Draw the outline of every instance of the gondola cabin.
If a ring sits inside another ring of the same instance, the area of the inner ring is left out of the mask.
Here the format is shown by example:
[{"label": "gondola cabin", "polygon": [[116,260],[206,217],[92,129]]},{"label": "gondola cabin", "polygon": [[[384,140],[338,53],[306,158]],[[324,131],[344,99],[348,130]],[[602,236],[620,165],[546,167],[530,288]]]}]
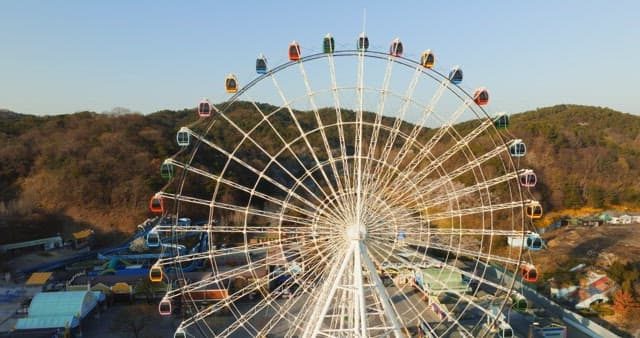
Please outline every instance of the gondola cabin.
[{"label": "gondola cabin", "polygon": [[498,129],[505,129],[508,127],[509,123],[509,116],[503,113],[497,116],[494,121],[494,126]]},{"label": "gondola cabin", "polygon": [[183,127],[178,131],[176,135],[176,139],[178,146],[185,147],[190,145],[190,133],[188,129]]},{"label": "gondola cabin", "polygon": [[456,84],[456,85],[461,83],[463,78],[463,73],[460,67],[458,66],[457,66],[452,69],[449,73],[448,79],[449,79],[451,83]]},{"label": "gondola cabin", "polygon": [[526,264],[521,267],[521,276],[525,282],[534,283],[537,281],[538,277],[538,273],[536,268],[531,264]]},{"label": "gondola cabin", "polygon": [[256,60],[256,70],[257,74],[266,74],[267,70],[267,62],[265,57],[261,54]]},{"label": "gondola cabin", "polygon": [[403,53],[403,45],[399,38],[396,38],[396,39],[392,41],[390,48],[390,55],[396,57],[401,57]]},{"label": "gondola cabin", "polygon": [[151,232],[148,232],[145,239],[145,243],[147,247],[152,248],[156,248],[160,246],[160,237],[158,232],[154,231],[149,231]]},{"label": "gondola cabin", "polygon": [[483,87],[476,89],[473,95],[474,102],[478,105],[480,106],[485,105],[487,105],[489,101],[489,93],[487,89]]},{"label": "gondola cabin", "polygon": [[323,42],[323,51],[324,53],[328,53],[330,54],[334,52],[335,48],[335,42],[333,37],[329,34],[328,34],[324,37]]},{"label": "gondola cabin", "polygon": [[187,338],[186,333],[183,328],[179,328],[175,331],[174,336],[174,338]]},{"label": "gondola cabin", "polygon": [[525,156],[526,152],[526,147],[525,143],[520,140],[514,140],[509,147],[509,151],[511,156],[514,157],[521,157]]},{"label": "gondola cabin", "polygon": [[156,194],[151,199],[149,204],[150,206],[150,211],[154,213],[162,214],[164,211],[164,201],[162,197],[160,195]]},{"label": "gondola cabin", "polygon": [[149,273],[149,278],[151,282],[161,282],[163,279],[163,271],[161,266],[157,265],[154,265],[150,268]]},{"label": "gondola cabin", "polygon": [[523,187],[530,188],[535,187],[535,186],[537,182],[537,177],[533,170],[528,169],[519,175],[519,181],[521,186]]},{"label": "gondola cabin", "polygon": [[168,162],[164,162],[160,167],[160,174],[162,178],[166,179],[170,179],[174,176],[175,168],[174,170],[174,165]]},{"label": "gondola cabin", "polygon": [[426,68],[430,69],[434,67],[435,61],[435,57],[434,53],[431,52],[431,50],[427,50],[422,53],[421,58],[421,65]]},{"label": "gondola cabin", "polygon": [[172,307],[171,302],[168,298],[163,298],[160,302],[158,306],[158,310],[160,315],[165,316],[171,315],[172,313]]},{"label": "gondola cabin", "polygon": [[360,51],[367,51],[369,47],[369,39],[365,34],[364,32],[360,34],[357,45],[357,50]]},{"label": "gondola cabin", "polygon": [[295,41],[293,41],[289,46],[289,60],[292,61],[297,61],[299,60],[301,56],[301,52],[300,45]]},{"label": "gondola cabin", "polygon": [[199,117],[204,118],[209,117],[211,114],[212,108],[210,103],[207,99],[203,99],[198,105],[198,113]]},{"label": "gondola cabin", "polygon": [[539,202],[534,201],[527,204],[525,209],[527,217],[531,218],[532,219],[538,219],[542,218],[543,212],[542,207]]},{"label": "gondola cabin", "polygon": [[514,293],[512,296],[513,308],[517,311],[526,311],[528,307],[528,303],[525,297],[522,295],[518,293]]},{"label": "gondola cabin", "polygon": [[237,80],[236,76],[232,74],[229,74],[225,80],[225,89],[227,93],[235,93],[238,91],[238,87]]},{"label": "gondola cabin", "polygon": [[534,251],[538,251],[542,249],[544,244],[543,240],[542,239],[539,234],[531,232],[527,234],[525,244],[528,249]]}]

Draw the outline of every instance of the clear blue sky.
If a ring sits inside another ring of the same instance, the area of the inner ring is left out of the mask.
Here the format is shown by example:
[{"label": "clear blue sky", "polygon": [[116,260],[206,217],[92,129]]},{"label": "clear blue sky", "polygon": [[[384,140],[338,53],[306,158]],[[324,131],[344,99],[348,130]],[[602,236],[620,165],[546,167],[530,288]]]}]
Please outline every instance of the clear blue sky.
[{"label": "clear blue sky", "polygon": [[422,50],[430,48],[436,52],[442,70],[457,64],[463,65],[466,81],[490,88],[493,100],[504,110],[516,112],[562,103],[570,103],[603,106],[640,115],[639,88],[634,84],[640,76],[640,1],[591,1],[585,0],[537,1],[341,1],[59,1],[3,0],[0,5],[0,107],[27,114],[55,114],[89,110],[100,112],[119,106],[144,113],[165,109],[179,109],[192,106],[203,97],[210,97],[215,103],[225,98],[222,85],[224,77],[230,72],[252,78],[256,55],[263,52],[273,64],[285,62],[287,45],[295,38],[304,48],[319,50],[323,36],[330,31],[339,47],[352,49],[362,27],[363,7],[367,11],[366,29],[375,49],[386,50],[392,38],[401,37],[407,56],[418,58]]}]

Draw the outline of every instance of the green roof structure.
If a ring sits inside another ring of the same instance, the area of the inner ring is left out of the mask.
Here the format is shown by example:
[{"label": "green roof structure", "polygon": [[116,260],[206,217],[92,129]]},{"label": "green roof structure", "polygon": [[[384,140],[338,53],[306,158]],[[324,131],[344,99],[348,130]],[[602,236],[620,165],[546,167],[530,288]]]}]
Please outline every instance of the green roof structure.
[{"label": "green roof structure", "polygon": [[18,330],[28,330],[52,328],[73,328],[77,327],[82,319],[95,308],[98,303],[98,298],[93,291],[66,291],[62,292],[42,292],[35,295],[29,307],[27,318],[19,318],[14,329]]},{"label": "green roof structure", "polygon": [[416,271],[415,276],[416,282],[427,291],[431,294],[437,295],[444,292],[451,291],[465,292],[469,290],[468,284],[464,282],[462,278],[462,274],[452,269],[446,268],[430,267]]}]

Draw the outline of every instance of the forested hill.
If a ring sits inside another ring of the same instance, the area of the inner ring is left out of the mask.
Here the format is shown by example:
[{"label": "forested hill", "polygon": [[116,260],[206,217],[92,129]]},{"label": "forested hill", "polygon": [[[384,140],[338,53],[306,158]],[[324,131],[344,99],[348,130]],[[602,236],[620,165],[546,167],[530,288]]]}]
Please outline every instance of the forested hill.
[{"label": "forested hill", "polygon": [[[114,115],[86,112],[64,115],[36,117],[0,110],[0,217],[0,243],[31,238],[39,234],[62,233],[88,226],[105,233],[134,231],[136,224],[148,217],[148,198],[165,184],[157,171],[165,158],[176,152],[175,134],[179,127],[194,121],[197,114],[192,110],[157,112],[146,116],[134,114]],[[539,176],[540,183],[535,192],[548,210],[583,206],[628,205],[639,205],[640,198],[640,117],[597,107],[561,105],[513,115],[509,132],[526,141],[528,152],[519,166],[533,168]]]}]

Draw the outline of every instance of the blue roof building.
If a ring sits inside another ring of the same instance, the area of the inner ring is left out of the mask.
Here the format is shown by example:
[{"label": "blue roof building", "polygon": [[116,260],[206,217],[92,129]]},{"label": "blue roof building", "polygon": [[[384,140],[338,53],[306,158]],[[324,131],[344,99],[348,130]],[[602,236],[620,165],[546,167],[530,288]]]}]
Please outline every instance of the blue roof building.
[{"label": "blue roof building", "polygon": [[80,320],[87,316],[97,305],[100,297],[91,291],[64,291],[62,292],[42,292],[35,295],[29,307],[27,318],[19,318],[14,329],[19,330],[37,331],[45,329],[55,329],[60,328],[73,329],[79,326]]}]

